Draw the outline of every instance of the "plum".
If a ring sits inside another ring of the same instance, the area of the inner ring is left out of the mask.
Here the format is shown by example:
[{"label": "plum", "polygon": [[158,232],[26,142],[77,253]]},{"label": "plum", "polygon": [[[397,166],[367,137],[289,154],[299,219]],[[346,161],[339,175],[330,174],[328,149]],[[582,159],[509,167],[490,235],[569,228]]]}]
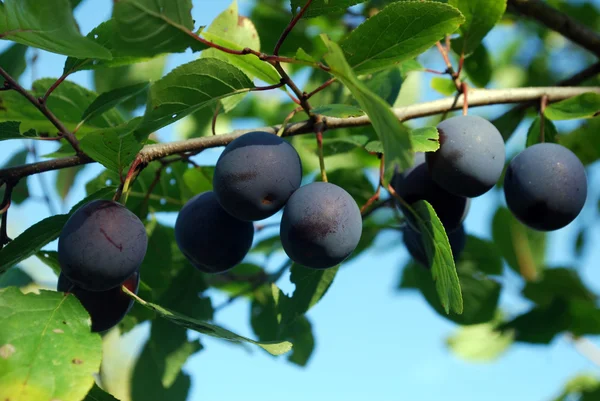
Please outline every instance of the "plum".
[{"label": "plum", "polygon": [[[451,194],[436,183],[432,178],[427,167],[424,153],[417,153],[415,156],[415,163],[412,167],[401,173],[395,173],[391,180],[391,184],[397,194],[410,205],[420,200],[424,200],[431,204],[447,232],[451,232],[457,229],[464,220],[469,210],[470,202],[468,198]],[[406,206],[399,202],[397,202],[400,208],[410,224],[415,228],[418,226],[414,216]]]},{"label": "plum", "polygon": [[276,135],[261,131],[257,131],[245,134],[231,142],[225,149],[217,161],[213,181],[214,191],[220,204],[229,214],[243,221],[255,221],[264,219],[278,212],[285,204],[293,192],[299,188],[302,178],[302,167],[300,157],[294,148],[286,141]]},{"label": "plum", "polygon": [[208,191],[197,195],[190,199],[179,212],[175,225],[175,239],[180,250],[193,265],[200,270],[207,273],[223,273],[241,262],[251,248],[254,235],[254,227],[252,223],[240,220],[227,213],[219,203],[213,191]]},{"label": "plum", "polygon": [[[126,294],[122,291],[121,286],[115,287],[106,291],[88,291],[78,286],[72,282],[61,272],[58,281],[57,290],[61,292],[71,293],[78,299],[89,314],[91,319],[91,328],[92,332],[103,332],[108,330],[117,325],[126,315],[133,305],[133,300]],[[138,291],[140,278],[140,274],[136,271],[121,284],[136,295]]]},{"label": "plum", "polygon": [[527,148],[511,160],[506,172],[504,182],[504,191],[507,205],[516,218],[524,224],[533,229],[541,231],[552,231],[564,227],[573,221],[580,213],[585,203],[587,195],[587,179],[584,166],[573,152],[561,145],[552,143],[539,143]]},{"label": "plum", "polygon": [[443,121],[438,125],[440,148],[434,152],[427,152],[426,160],[432,179],[445,190],[455,195],[473,198],[488,192],[497,183],[504,169],[505,157],[505,145],[502,136],[496,127],[490,122],[482,117],[469,115],[467,116],[456,116]]},{"label": "plum", "polygon": [[353,198],[342,188],[334,184],[323,182],[314,182],[298,189],[289,199],[284,209],[280,227],[280,235],[283,247],[287,255],[295,262],[310,268],[323,269],[332,267],[342,262],[354,251],[358,244],[362,233],[362,217],[359,209]]},{"label": "plum", "polygon": [[75,211],[66,222],[59,237],[58,246],[58,259],[64,275],[77,286],[89,291],[105,291],[120,285],[138,269],[146,254],[148,240],[144,225],[139,218],[125,207],[117,202],[105,200],[96,200],[87,203]]}]

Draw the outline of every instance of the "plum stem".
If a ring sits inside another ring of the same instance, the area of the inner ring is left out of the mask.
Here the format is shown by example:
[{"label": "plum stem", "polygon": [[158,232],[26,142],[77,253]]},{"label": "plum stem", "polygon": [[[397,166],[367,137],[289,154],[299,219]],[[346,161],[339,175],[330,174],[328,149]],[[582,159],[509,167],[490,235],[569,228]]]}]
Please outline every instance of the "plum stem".
[{"label": "plum stem", "polygon": [[317,143],[318,151],[318,155],[320,168],[321,176],[323,182],[328,182],[326,171],[324,158],[323,143],[323,133],[324,129],[323,125],[324,125],[322,121],[319,121],[315,126],[315,131]]},{"label": "plum stem", "polygon": [[547,106],[548,102],[548,97],[547,95],[543,95],[540,100],[540,112],[539,110],[540,118],[540,142],[543,143],[545,142],[545,110]]},{"label": "plum stem", "polygon": [[461,85],[461,91],[463,95],[463,105],[462,114],[465,116],[469,115],[468,114],[468,85],[466,82],[462,82]]},{"label": "plum stem", "polygon": [[374,203],[380,199],[381,188],[384,184],[384,167],[385,165],[384,160],[384,156],[382,153],[380,157],[379,177],[379,181],[377,189],[374,195],[370,198],[367,201],[360,209],[361,215],[365,215],[366,210]]}]

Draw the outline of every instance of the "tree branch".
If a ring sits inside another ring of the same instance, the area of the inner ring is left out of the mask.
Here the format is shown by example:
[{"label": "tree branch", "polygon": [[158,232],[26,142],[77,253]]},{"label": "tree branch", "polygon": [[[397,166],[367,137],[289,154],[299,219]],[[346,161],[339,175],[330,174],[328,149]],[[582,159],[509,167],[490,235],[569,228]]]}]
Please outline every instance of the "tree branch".
[{"label": "tree branch", "polygon": [[[588,92],[600,93],[600,87],[532,87],[528,88],[500,89],[489,90],[481,89],[473,89],[469,91],[469,108],[498,104],[506,104],[538,101],[545,95],[550,103],[570,98]],[[188,152],[197,152],[204,149],[225,146],[238,137],[247,133],[259,130],[276,134],[281,126],[275,126],[240,130],[236,130],[227,134],[197,138],[176,142],[147,145],[139,153],[140,162],[147,163],[173,155]],[[94,162],[89,157],[82,155],[57,159],[0,170],[0,181],[14,180],[35,174]],[[448,110],[462,110],[464,97],[460,95],[457,99],[451,97],[394,109],[392,110],[399,120],[403,121],[442,113]],[[344,118],[322,117],[324,131],[345,128],[366,126],[371,124],[370,119],[366,116]],[[314,120],[308,120],[292,124],[286,127],[282,136],[290,136],[310,133],[314,133]]]},{"label": "tree branch", "polygon": [[600,35],[593,30],[575,20],[571,17],[561,12],[539,0],[508,0],[508,7],[509,11],[524,15],[538,21],[547,27],[561,34],[572,41],[596,55],[600,57]]},{"label": "tree branch", "polygon": [[66,139],[72,146],[75,151],[79,154],[83,154],[80,148],[77,140],[74,134],[72,134],[54,114],[48,109],[44,98],[37,99],[25,89],[3,69],[0,66],[0,74],[4,79],[8,85],[24,97],[46,117],[59,131],[59,135]]}]

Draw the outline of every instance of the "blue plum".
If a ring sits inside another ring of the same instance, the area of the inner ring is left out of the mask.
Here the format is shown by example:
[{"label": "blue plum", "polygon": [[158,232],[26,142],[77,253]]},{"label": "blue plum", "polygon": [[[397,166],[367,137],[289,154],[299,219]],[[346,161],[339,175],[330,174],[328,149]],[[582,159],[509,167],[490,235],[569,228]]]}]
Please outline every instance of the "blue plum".
[{"label": "blue plum", "polygon": [[498,130],[492,123],[481,117],[468,115],[452,117],[438,124],[440,147],[437,151],[426,153],[427,165],[434,181],[443,188],[454,195],[466,197],[477,197],[489,191],[497,183],[504,169],[505,157],[505,145],[502,136]]},{"label": "blue plum", "polygon": [[[407,225],[403,229],[403,241],[412,258],[416,260],[420,264],[429,269],[430,267],[424,245],[422,241],[420,232],[415,230],[411,226]],[[447,234],[454,260],[458,260],[466,244],[466,235],[463,224],[456,230]]]},{"label": "blue plum", "polygon": [[144,226],[138,217],[122,205],[114,201],[102,200],[96,200],[83,205],[72,214],[64,226],[59,237],[58,246],[58,259],[64,274],[67,278],[78,286],[89,291],[105,291],[118,286],[134,273],[139,268],[146,254],[148,240]]},{"label": "blue plum", "polygon": [[224,210],[219,203],[214,192],[209,191],[197,195],[189,200],[179,212],[175,225],[175,238],[180,250],[195,267],[206,273],[223,273],[241,262],[251,248],[254,235],[254,227],[252,223],[235,218]]},{"label": "blue plum", "polygon": [[[117,325],[126,315],[133,305],[133,300],[121,290],[121,285],[106,291],[88,291],[74,284],[61,272],[58,282],[57,289],[59,292],[71,293],[78,299],[89,314],[91,319],[91,328],[92,332],[103,332],[108,330]],[[125,280],[122,285],[135,294],[138,292],[140,278],[140,274],[136,271],[133,275]]]},{"label": "blue plum", "polygon": [[283,212],[280,229],[280,235],[283,247],[287,255],[295,262],[310,268],[323,269],[332,267],[342,262],[356,249],[362,234],[362,217],[359,209],[353,198],[342,188],[334,184],[322,182],[315,182],[299,188],[290,198]]},{"label": "blue plum", "polygon": [[[464,220],[469,210],[470,202],[468,198],[451,194],[440,186],[432,179],[427,167],[424,153],[417,153],[415,156],[415,162],[414,166],[400,174],[396,173],[392,179],[391,184],[397,194],[404,200],[411,205],[420,200],[424,200],[430,203],[444,226],[447,232],[451,232],[457,229]],[[400,208],[410,224],[415,228],[418,226],[414,216],[405,206],[398,202]]]},{"label": "blue plum", "polygon": [[255,221],[264,219],[278,212],[285,204],[293,192],[299,188],[302,178],[302,167],[300,157],[294,148],[287,142],[276,135],[260,131],[256,131],[241,136],[230,143],[218,159],[213,180],[214,191],[220,204],[229,214],[243,221]]},{"label": "blue plum", "polygon": [[533,229],[541,231],[552,231],[564,227],[573,221],[579,214],[584,206],[587,195],[587,179],[584,166],[575,154],[564,146],[552,143],[539,143],[527,148],[512,159],[506,171],[504,183],[504,190],[507,206],[519,221]]}]

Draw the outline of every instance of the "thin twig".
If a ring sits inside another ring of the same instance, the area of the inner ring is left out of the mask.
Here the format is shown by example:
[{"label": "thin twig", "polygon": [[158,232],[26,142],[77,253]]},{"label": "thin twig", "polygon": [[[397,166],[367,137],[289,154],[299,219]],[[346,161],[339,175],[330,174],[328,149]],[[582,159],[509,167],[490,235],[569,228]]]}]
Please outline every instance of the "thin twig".
[{"label": "thin twig", "polygon": [[544,113],[548,103],[548,99],[545,95],[541,97],[540,104],[540,113],[539,111],[540,117],[540,142],[544,143],[545,141],[545,117]]},{"label": "thin twig", "polygon": [[273,54],[277,56],[279,55],[279,51],[284,42],[289,34],[296,25],[311,4],[313,0],[308,0],[302,9],[298,13],[290,22],[286,27],[277,42],[274,49]]},{"label": "thin twig", "polygon": [[314,90],[309,93],[304,95],[303,97],[308,100],[309,99],[316,94],[320,92],[338,80],[334,77],[324,83]]},{"label": "thin twig", "polygon": [[[547,95],[549,103],[566,99],[589,92],[600,93],[600,87],[531,87],[527,88],[501,89],[469,89],[469,108],[498,104],[520,103],[534,101],[538,102],[542,96]],[[275,126],[238,130],[216,136],[208,136],[173,142],[147,145],[140,151],[139,157],[146,163],[169,156],[190,152],[196,152],[205,149],[225,146],[238,137],[247,133],[258,130],[276,134],[281,125]],[[0,181],[13,180],[42,172],[77,166],[93,162],[90,158],[84,155],[54,159],[0,170]],[[395,116],[402,121],[444,113],[445,111],[462,109],[463,99],[460,95],[457,101],[452,97],[392,109]],[[331,117],[323,118],[323,131],[338,129],[367,126],[371,124],[369,117],[365,115],[360,117],[338,118]],[[291,124],[285,130],[284,137],[310,133],[314,133],[315,121],[311,119]]]},{"label": "thin twig", "polygon": [[59,131],[59,135],[65,138],[79,155],[83,154],[79,146],[78,140],[48,108],[42,98],[37,99],[30,93],[26,90],[3,69],[0,66],[0,74],[12,88],[23,96],[45,116]]},{"label": "thin twig", "polygon": [[212,119],[211,125],[212,133],[213,135],[217,135],[216,132],[216,125],[220,109],[221,109],[221,102],[217,102],[216,106]]},{"label": "thin twig", "polygon": [[463,95],[463,108],[462,112],[465,117],[468,113],[468,89],[469,91],[468,85],[466,82],[462,82],[461,85],[461,91]]},{"label": "thin twig", "polygon": [[380,158],[379,176],[379,180],[376,192],[372,197],[368,199],[366,203],[364,204],[360,210],[361,214],[364,215],[367,209],[374,203],[380,199],[381,188],[384,184],[384,155],[382,154]]},{"label": "thin twig", "polygon": [[53,84],[46,92],[40,101],[43,103],[45,103],[52,92],[69,76],[71,72],[65,72],[61,77],[56,80]]}]

